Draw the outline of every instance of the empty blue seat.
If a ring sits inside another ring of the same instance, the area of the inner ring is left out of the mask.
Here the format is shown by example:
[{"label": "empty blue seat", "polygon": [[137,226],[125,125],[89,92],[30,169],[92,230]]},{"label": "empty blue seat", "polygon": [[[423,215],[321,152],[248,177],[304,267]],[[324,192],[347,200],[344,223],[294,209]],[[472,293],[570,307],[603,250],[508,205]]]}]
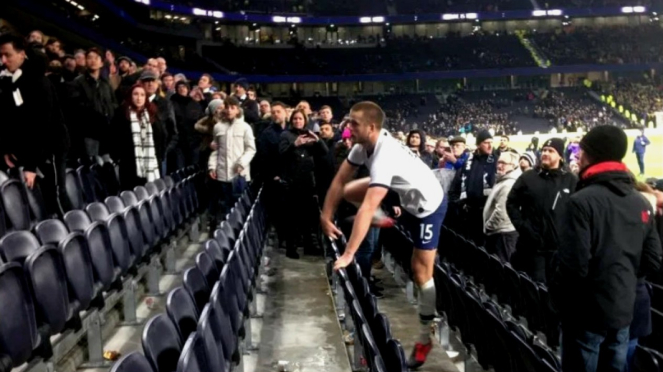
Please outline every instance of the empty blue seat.
[{"label": "empty blue seat", "polygon": [[[222,250],[217,241],[213,239],[208,239],[204,244],[204,248],[207,253],[214,262],[216,266],[217,270],[221,270],[225,264],[227,258],[226,253]],[[229,254],[231,250],[227,249],[227,254]]]},{"label": "empty blue seat", "polygon": [[197,336],[202,339],[201,345],[204,356],[206,369],[208,371],[226,371],[225,358],[222,349],[218,349],[212,328],[210,315],[212,306],[208,304],[206,305],[201,314],[196,332]]},{"label": "empty blue seat", "polygon": [[139,204],[139,201],[134,192],[129,190],[127,191],[122,191],[121,196],[121,197],[123,201],[126,206],[131,206],[131,205],[135,206]]},{"label": "empty blue seat", "polygon": [[210,290],[203,274],[196,266],[185,271],[184,276],[184,287],[191,295],[194,299],[198,312],[202,311],[203,307],[208,302],[210,294]]},{"label": "empty blue seat", "polygon": [[175,184],[171,176],[165,176],[163,180],[167,188],[172,188]]},{"label": "empty blue seat", "polygon": [[90,218],[84,211],[80,210],[73,210],[66,213],[64,217],[64,221],[70,231],[84,232],[92,223]]},{"label": "empty blue seat", "polygon": [[195,331],[197,325],[199,313],[193,298],[189,292],[182,287],[177,287],[168,294],[166,306],[167,313],[177,330],[181,341],[185,341],[191,333]]},{"label": "empty blue seat", "polygon": [[159,195],[160,193],[160,191],[154,182],[149,182],[145,184],[145,188],[149,195],[152,196]]},{"label": "empty blue seat", "polygon": [[[121,237],[122,233],[116,219],[114,219],[110,225],[105,225],[100,222],[95,222],[88,227],[83,234],[85,238],[85,242],[89,250],[96,280],[102,284],[103,290],[108,290],[113,282],[119,279],[119,275],[125,274],[131,266],[133,262],[133,258],[130,253],[127,243]],[[112,226],[112,233],[111,231],[108,226]],[[119,239],[116,235],[120,235]]]},{"label": "empty blue seat", "polygon": [[85,205],[85,200],[83,195],[82,186],[78,177],[75,170],[68,169],[66,174],[65,181],[65,189],[73,209],[78,210],[83,209]]},{"label": "empty blue seat", "polygon": [[24,262],[26,258],[40,247],[40,243],[34,235],[28,231],[17,231],[9,233],[0,239],[0,256],[2,257],[4,262],[17,262],[21,264]]},{"label": "empty blue seat", "polygon": [[35,233],[42,244],[51,244],[57,246],[59,242],[65,238],[69,233],[68,229],[62,221],[55,219],[51,219],[40,222],[35,228]]},{"label": "empty blue seat", "polygon": [[5,209],[6,217],[14,230],[30,230],[32,226],[32,222],[30,216],[30,212],[28,199],[25,187],[19,180],[9,180],[0,185],[0,193]]},{"label": "empty blue seat", "polygon": [[219,272],[214,262],[210,256],[205,252],[200,252],[196,257],[196,266],[203,274],[206,280],[206,282],[209,288],[213,287],[217,280],[219,276]]},{"label": "empty blue seat", "polygon": [[131,353],[124,356],[115,363],[109,372],[155,372],[146,357],[139,352],[136,351]]},{"label": "empty blue seat", "polygon": [[13,366],[18,366],[29,360],[35,350],[42,341],[38,332],[32,298],[30,291],[24,278],[23,268],[17,263],[7,263],[0,266],[0,314],[0,354],[9,357]]},{"label": "empty blue seat", "polygon": [[234,333],[230,318],[221,303],[222,300],[220,284],[217,282],[212,291],[209,304],[210,323],[217,347],[223,353],[219,354],[224,358],[223,364],[228,365],[235,363],[239,363],[240,358],[237,339]]},{"label": "empty blue seat", "polygon": [[64,263],[60,254],[57,249],[51,246],[44,246],[31,254],[26,260],[24,266],[25,273],[31,288],[34,295],[35,308],[39,323],[44,323],[49,325],[49,330],[51,334],[57,334],[63,331],[67,322],[77,315],[70,306],[68,291],[67,277],[65,272]]},{"label": "empty blue seat", "polygon": [[146,189],[144,186],[136,186],[133,191],[136,197],[139,201],[145,201],[149,199],[150,199],[150,194]]},{"label": "empty blue seat", "polygon": [[127,207],[125,205],[123,200],[118,196],[109,196],[104,201],[110,213],[123,213]]},{"label": "empty blue seat", "polygon": [[94,270],[92,266],[92,261],[85,237],[80,233],[75,232],[70,234],[60,243],[58,247],[63,258],[68,281],[70,289],[70,299],[74,305],[76,311],[81,311],[89,308],[93,299],[96,297],[99,289],[95,283],[94,274]]},{"label": "empty blue seat", "polygon": [[206,369],[206,362],[204,352],[204,340],[195,332],[189,336],[184,345],[176,367],[176,372],[200,372],[215,371],[212,369]]},{"label": "empty blue seat", "polygon": [[104,222],[110,217],[110,213],[106,205],[100,202],[92,202],[86,206],[86,211],[90,217],[92,221]]},{"label": "empty blue seat", "polygon": [[156,188],[157,188],[158,192],[163,192],[168,188],[164,180],[162,179],[156,179],[153,183]]},{"label": "empty blue seat", "polygon": [[166,314],[158,314],[149,320],[145,326],[142,336],[142,345],[145,356],[152,366],[154,372],[171,372],[176,370],[179,357],[182,350],[182,346],[179,335],[173,323]]}]

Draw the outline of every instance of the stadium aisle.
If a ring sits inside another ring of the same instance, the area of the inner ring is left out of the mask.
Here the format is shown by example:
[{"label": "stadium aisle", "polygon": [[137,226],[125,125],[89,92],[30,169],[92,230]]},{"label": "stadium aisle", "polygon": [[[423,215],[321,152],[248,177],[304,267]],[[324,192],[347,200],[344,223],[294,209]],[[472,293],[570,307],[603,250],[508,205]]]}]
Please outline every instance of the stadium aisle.
[{"label": "stadium aisle", "polygon": [[[416,334],[419,329],[419,324],[416,305],[409,303],[403,287],[397,284],[392,274],[385,268],[378,270],[372,270],[373,275],[382,280],[380,284],[384,289],[384,298],[378,300],[378,309],[387,316],[393,336],[401,343],[408,358],[414,346],[416,339]],[[456,365],[435,339],[434,346],[430,353],[426,362],[417,372],[459,372],[459,368],[462,368],[462,361]]]},{"label": "stadium aisle", "polygon": [[[145,321],[160,313],[165,313],[166,295],[174,288],[182,284],[183,276],[182,277],[184,268],[195,266],[195,256],[201,250],[200,242],[204,242],[207,238],[207,234],[202,232],[199,242],[188,242],[186,247],[178,246],[178,259],[176,263],[177,275],[164,275],[159,284],[160,290],[163,295],[155,297],[149,296],[142,297],[142,301],[137,308],[137,315],[141,320]],[[145,322],[139,326],[125,326],[121,327],[116,324],[108,324],[104,325],[104,330],[108,330],[114,333],[109,336],[104,332],[104,337],[107,341],[104,346],[104,351],[117,351],[122,356],[134,351],[142,351],[141,338]],[[56,369],[59,372],[72,372],[76,371],[75,365],[79,365],[86,357],[81,349],[80,352],[74,350],[76,355],[72,355],[64,360]],[[84,371],[95,372],[108,372],[108,368],[101,369],[87,369]],[[148,299],[150,299],[154,302],[148,306]]]},{"label": "stadium aisle", "polygon": [[[276,364],[283,362],[288,364],[285,370],[301,372],[338,372],[351,370],[348,357],[330,295],[323,258],[304,255],[300,260],[286,259],[283,251],[273,251],[271,267],[276,268],[275,274],[267,279],[265,287],[269,292],[267,296],[259,295],[258,299],[264,298],[264,315],[262,319],[252,319],[254,343],[259,343],[260,347],[256,355],[245,356],[245,372],[274,371],[280,370]],[[262,313],[262,303],[258,301],[258,314]]]}]

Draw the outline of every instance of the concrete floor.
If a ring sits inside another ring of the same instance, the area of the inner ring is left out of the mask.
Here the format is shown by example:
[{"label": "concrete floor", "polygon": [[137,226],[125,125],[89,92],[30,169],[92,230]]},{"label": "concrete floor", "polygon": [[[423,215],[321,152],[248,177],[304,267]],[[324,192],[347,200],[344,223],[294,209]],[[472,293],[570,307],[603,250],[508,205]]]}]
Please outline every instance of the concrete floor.
[{"label": "concrete floor", "polygon": [[[380,270],[373,270],[372,274],[383,281],[379,285],[384,287],[384,298],[378,300],[378,305],[379,311],[386,315],[390,323],[392,334],[402,345],[408,358],[412,351],[419,333],[420,325],[416,306],[408,302],[404,288],[398,285],[390,272],[384,268]],[[434,346],[429,355],[426,364],[416,371],[427,372],[462,372],[463,368],[461,364],[455,364],[447,354],[445,350],[433,338]]]},{"label": "concrete floor", "polygon": [[[253,328],[254,342],[259,341],[260,349],[252,355],[244,357],[246,371],[250,372],[279,371],[279,362],[287,366],[285,370],[292,372],[329,372],[350,371],[349,359],[342,341],[340,328],[330,295],[322,257],[303,256],[300,260],[286,259],[282,251],[276,250],[271,254],[272,260],[270,266],[276,268],[276,274],[267,278],[265,285],[269,293],[264,299],[264,319],[254,319]],[[259,313],[262,305],[258,302]]]}]

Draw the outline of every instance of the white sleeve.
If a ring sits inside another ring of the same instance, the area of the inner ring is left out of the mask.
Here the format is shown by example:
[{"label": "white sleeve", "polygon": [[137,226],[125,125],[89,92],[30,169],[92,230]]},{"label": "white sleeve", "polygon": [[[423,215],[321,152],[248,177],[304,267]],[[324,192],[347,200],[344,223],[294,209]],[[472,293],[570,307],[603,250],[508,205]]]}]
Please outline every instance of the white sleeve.
[{"label": "white sleeve", "polygon": [[366,160],[366,155],[364,150],[363,152],[363,146],[357,144],[352,147],[352,148],[347,158],[348,161],[351,165],[356,166],[360,166],[365,164]]},{"label": "white sleeve", "polygon": [[378,186],[390,188],[394,174],[394,163],[392,162],[388,153],[381,153],[379,158],[374,159],[370,171],[370,182],[369,187]]}]

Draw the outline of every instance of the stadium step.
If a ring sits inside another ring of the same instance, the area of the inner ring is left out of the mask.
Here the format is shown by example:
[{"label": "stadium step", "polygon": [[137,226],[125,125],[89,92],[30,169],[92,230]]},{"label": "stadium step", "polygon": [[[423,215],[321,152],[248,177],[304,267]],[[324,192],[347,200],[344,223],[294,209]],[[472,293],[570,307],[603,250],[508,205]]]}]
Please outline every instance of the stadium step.
[{"label": "stadium step", "polygon": [[525,31],[519,30],[515,32],[520,42],[530,53],[532,57],[540,68],[547,68],[551,66],[550,60],[544,55],[542,51],[538,49],[534,43],[528,38],[526,36]]}]

